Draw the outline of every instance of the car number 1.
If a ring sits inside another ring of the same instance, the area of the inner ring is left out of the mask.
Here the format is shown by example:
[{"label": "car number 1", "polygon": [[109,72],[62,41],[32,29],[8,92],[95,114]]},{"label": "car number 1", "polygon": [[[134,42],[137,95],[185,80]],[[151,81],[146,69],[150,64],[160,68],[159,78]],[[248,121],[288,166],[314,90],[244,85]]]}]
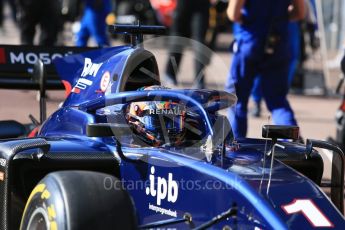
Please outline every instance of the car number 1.
[{"label": "car number 1", "polygon": [[286,205],[282,205],[282,209],[288,214],[293,214],[301,212],[310,223],[311,224],[315,227],[334,227],[334,225],[329,220],[322,212],[312,200],[308,199],[295,199],[290,203]]}]

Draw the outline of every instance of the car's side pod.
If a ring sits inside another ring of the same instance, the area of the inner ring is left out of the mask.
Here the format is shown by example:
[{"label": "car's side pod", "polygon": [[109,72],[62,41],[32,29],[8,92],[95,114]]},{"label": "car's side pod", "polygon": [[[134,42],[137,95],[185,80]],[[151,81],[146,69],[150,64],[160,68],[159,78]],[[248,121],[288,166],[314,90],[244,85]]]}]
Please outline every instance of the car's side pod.
[{"label": "car's side pod", "polygon": [[11,176],[13,175],[12,170],[12,161],[16,154],[25,150],[34,149],[39,149],[31,156],[34,158],[39,158],[48,152],[50,148],[50,144],[46,140],[42,138],[35,138],[31,139],[25,139],[9,141],[4,142],[0,143],[0,173],[2,173],[0,187],[0,219],[3,221],[0,221],[0,229],[12,229],[9,225],[10,219],[10,213],[9,209],[11,200],[11,196],[10,187],[12,183],[13,178]]}]

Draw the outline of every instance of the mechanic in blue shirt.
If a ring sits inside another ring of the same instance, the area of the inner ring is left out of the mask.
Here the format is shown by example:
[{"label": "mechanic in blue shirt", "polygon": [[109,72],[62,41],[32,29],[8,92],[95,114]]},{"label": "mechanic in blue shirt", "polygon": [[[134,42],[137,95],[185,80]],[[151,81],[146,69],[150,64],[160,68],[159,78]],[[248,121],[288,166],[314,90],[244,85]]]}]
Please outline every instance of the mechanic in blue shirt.
[{"label": "mechanic in blue shirt", "polygon": [[289,55],[288,57],[288,25],[289,21],[301,20],[304,16],[304,0],[230,0],[227,11],[228,16],[231,20],[240,24],[237,32],[236,41],[234,45],[234,54],[228,80],[226,86],[226,90],[236,94],[238,98],[237,104],[229,110],[229,117],[234,133],[235,137],[245,137],[247,132],[247,106],[254,79],[258,75],[261,79],[263,96],[267,104],[267,108],[271,111],[274,124],[297,125],[293,112],[287,99],[288,88]]},{"label": "mechanic in blue shirt", "polygon": [[85,3],[84,8],[83,16],[80,23],[80,29],[76,37],[76,46],[87,46],[87,43],[90,37],[93,37],[99,47],[109,46],[109,40],[107,36],[107,32],[106,17],[111,11],[112,7],[111,6],[111,0],[84,0]]}]

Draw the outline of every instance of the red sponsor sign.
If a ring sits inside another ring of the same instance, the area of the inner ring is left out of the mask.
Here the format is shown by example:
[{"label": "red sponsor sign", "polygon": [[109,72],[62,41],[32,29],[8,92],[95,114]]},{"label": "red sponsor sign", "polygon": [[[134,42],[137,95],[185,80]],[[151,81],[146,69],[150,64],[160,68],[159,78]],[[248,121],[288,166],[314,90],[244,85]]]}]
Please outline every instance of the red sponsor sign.
[{"label": "red sponsor sign", "polygon": [[6,60],[5,49],[4,48],[0,48],[0,64],[6,64]]}]

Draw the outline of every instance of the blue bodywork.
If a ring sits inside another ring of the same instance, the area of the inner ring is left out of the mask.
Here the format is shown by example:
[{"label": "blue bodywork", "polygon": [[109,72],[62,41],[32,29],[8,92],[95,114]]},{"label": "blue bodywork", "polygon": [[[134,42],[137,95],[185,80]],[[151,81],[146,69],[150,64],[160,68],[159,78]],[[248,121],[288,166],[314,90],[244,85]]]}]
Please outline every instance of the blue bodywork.
[{"label": "blue bodywork", "polygon": [[[196,227],[233,207],[237,207],[237,218],[228,218],[213,226],[216,230],[227,226],[236,229],[309,229],[315,227],[313,221],[300,211],[288,215],[283,207],[297,200],[306,200],[320,211],[332,228],[344,229],[345,223],[344,218],[320,188],[310,179],[288,166],[278,159],[274,159],[273,170],[269,170],[273,154],[268,155],[272,148],[272,141],[262,139],[249,139],[233,140],[231,135],[220,137],[221,141],[216,143],[220,146],[224,144],[222,138],[225,139],[225,155],[217,154],[217,145],[210,158],[199,145],[187,147],[142,147],[131,144],[131,136],[121,136],[122,149],[129,161],[121,159],[117,152],[114,139],[109,137],[101,138],[86,137],[86,128],[89,123],[114,122],[117,114],[123,114],[122,105],[133,101],[154,100],[169,100],[182,102],[192,109],[199,118],[202,129],[201,141],[206,143],[209,136],[214,136],[218,131],[213,128],[219,117],[218,111],[233,105],[236,101],[236,97],[225,92],[210,90],[178,90],[136,91],[134,86],[159,84],[159,74],[154,56],[144,49],[124,46],[93,51],[87,53],[69,56],[63,59],[55,59],[59,74],[71,91],[63,104],[42,126],[38,135],[46,137],[51,145],[50,152],[72,152],[76,153],[111,152],[119,162],[119,170],[124,186],[131,195],[136,209],[139,226],[157,221],[183,217],[187,212],[193,217],[193,227],[182,223],[168,226],[168,228],[181,228]],[[280,142],[282,154],[304,154],[305,146],[289,142]],[[149,72],[149,77],[143,82],[133,77],[140,76],[140,72]]]}]

